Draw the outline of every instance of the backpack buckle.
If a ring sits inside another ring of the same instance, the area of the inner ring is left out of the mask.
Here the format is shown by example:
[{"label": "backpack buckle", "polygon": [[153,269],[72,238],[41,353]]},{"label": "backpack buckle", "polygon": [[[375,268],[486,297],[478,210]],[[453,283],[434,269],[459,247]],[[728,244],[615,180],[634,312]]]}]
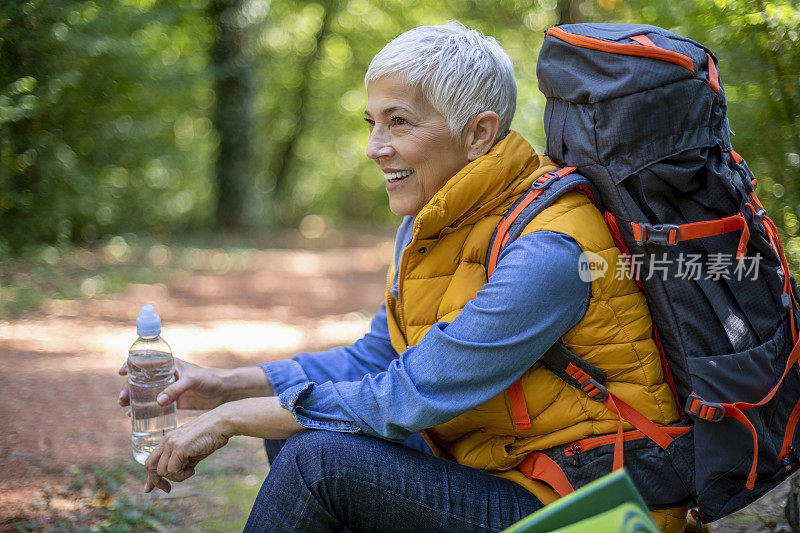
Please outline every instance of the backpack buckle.
[{"label": "backpack buckle", "polygon": [[761,209],[759,210],[753,214],[752,219],[754,224],[761,224],[763,223],[763,219],[766,215],[766,213],[765,209]]},{"label": "backpack buckle", "polygon": [[609,393],[606,387],[593,378],[588,378],[580,384],[582,389],[589,397],[591,399],[598,402],[604,402],[609,397]]},{"label": "backpack buckle", "polygon": [[704,400],[695,393],[691,393],[688,398],[684,410],[686,412],[704,420],[711,422],[720,422],[725,418],[726,414],[725,408],[722,404],[715,402],[711,402]]},{"label": "backpack buckle", "polygon": [[[640,238],[635,241],[640,246],[646,243],[650,243],[674,245],[678,243],[680,239],[680,226],[673,224],[654,224],[644,223],[639,225],[641,229]],[[674,239],[669,237],[674,230]]]},{"label": "backpack buckle", "polygon": [[[554,183],[560,179],[560,177],[557,173],[557,171],[551,171],[541,176],[536,180],[533,183],[531,187],[533,189],[540,190],[544,190],[550,187]],[[539,181],[544,177],[548,178],[543,182]]]}]

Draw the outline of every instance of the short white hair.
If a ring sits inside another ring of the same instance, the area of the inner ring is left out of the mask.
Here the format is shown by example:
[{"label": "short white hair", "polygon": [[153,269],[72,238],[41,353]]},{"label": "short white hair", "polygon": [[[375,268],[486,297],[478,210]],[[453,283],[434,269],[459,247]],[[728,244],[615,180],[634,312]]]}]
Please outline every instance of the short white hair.
[{"label": "short white hair", "polygon": [[465,127],[470,120],[483,111],[494,111],[500,117],[500,127],[497,139],[502,139],[508,132],[516,107],[516,84],[511,60],[495,38],[485,36],[478,31],[469,29],[458,21],[449,21],[445,24],[437,26],[419,26],[400,35],[387,44],[372,60],[365,76],[365,85],[386,75],[396,75],[405,82],[418,87],[434,108],[445,117],[454,136],[462,135]]}]

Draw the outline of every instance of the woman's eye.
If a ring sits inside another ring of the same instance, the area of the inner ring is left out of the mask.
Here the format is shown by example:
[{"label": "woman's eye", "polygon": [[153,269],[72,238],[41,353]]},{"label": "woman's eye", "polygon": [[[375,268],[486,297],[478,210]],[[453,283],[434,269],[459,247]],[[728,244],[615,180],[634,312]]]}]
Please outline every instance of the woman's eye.
[{"label": "woman's eye", "polygon": [[371,129],[374,125],[374,120],[366,118],[364,119],[366,123],[369,127]]},{"label": "woman's eye", "polygon": [[392,117],[392,121],[394,125],[403,125],[407,124],[407,121],[404,119],[400,117]]}]

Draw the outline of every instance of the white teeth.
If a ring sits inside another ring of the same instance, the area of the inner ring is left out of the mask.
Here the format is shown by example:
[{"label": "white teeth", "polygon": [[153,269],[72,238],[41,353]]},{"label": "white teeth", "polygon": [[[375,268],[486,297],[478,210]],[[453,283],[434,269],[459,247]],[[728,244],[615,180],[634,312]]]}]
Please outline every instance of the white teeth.
[{"label": "white teeth", "polygon": [[385,180],[390,181],[399,179],[404,178],[408,176],[413,173],[413,170],[405,170],[397,172],[387,173],[384,174]]}]

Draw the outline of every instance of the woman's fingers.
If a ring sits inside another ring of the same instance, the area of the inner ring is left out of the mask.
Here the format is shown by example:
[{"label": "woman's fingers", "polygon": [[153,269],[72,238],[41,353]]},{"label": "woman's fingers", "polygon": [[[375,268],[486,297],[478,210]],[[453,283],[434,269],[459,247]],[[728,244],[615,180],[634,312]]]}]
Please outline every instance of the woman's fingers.
[{"label": "woman's fingers", "polygon": [[164,451],[161,455],[157,464],[156,469],[157,474],[162,477],[166,477],[170,474],[168,467],[170,456],[174,453],[172,447],[173,446],[166,445]]},{"label": "woman's fingers", "polygon": [[156,488],[158,488],[164,492],[168,494],[171,490],[171,484],[166,479],[162,478],[161,478],[156,486]]},{"label": "woman's fingers", "polygon": [[148,470],[148,478],[145,485],[144,492],[147,493],[151,492],[154,488],[158,488],[167,493],[171,492],[171,486],[169,482],[165,479],[161,477],[153,470]]},{"label": "woman's fingers", "polygon": [[156,487],[168,494],[171,490],[171,486],[167,480],[161,479],[155,486],[149,478],[148,479],[145,484],[144,492],[147,493],[151,492]]},{"label": "woman's fingers", "polygon": [[118,402],[120,406],[125,407],[130,404],[130,392],[127,384],[122,390],[119,395]]},{"label": "woman's fingers", "polygon": [[183,377],[178,379],[172,384],[166,388],[162,392],[157,398],[157,402],[162,406],[167,405],[178,399],[182,394],[196,385],[196,380],[190,376],[184,375]]},{"label": "woman's fingers", "polygon": [[162,442],[153,450],[148,458],[145,462],[148,477],[143,492],[148,493],[155,488],[158,488],[167,493],[171,491],[171,486],[169,482],[158,474],[157,468],[164,451],[164,443]]},{"label": "woman's fingers", "polygon": [[183,459],[177,449],[173,451],[173,452],[168,459],[166,467],[166,471],[171,474],[181,474],[189,462]]},{"label": "woman's fingers", "polygon": [[[118,400],[119,405],[125,407],[129,405],[130,401],[130,395],[128,386],[126,384],[120,393]],[[117,372],[121,375],[127,375],[127,362],[125,362]]]},{"label": "woman's fingers", "polygon": [[189,459],[185,458],[186,452],[179,444],[174,436],[168,436],[161,445],[163,448],[157,462],[154,461],[156,474],[161,478],[165,478],[173,481],[180,482],[195,474],[194,468],[201,458],[193,458]]},{"label": "woman's fingers", "polygon": [[180,482],[194,475],[196,464],[227,443],[227,437],[220,433],[219,413],[212,411],[206,413],[169,433],[158,446],[156,446],[145,462],[148,478],[144,488],[145,492],[151,492],[155,487],[168,492],[172,489],[168,480]]}]

